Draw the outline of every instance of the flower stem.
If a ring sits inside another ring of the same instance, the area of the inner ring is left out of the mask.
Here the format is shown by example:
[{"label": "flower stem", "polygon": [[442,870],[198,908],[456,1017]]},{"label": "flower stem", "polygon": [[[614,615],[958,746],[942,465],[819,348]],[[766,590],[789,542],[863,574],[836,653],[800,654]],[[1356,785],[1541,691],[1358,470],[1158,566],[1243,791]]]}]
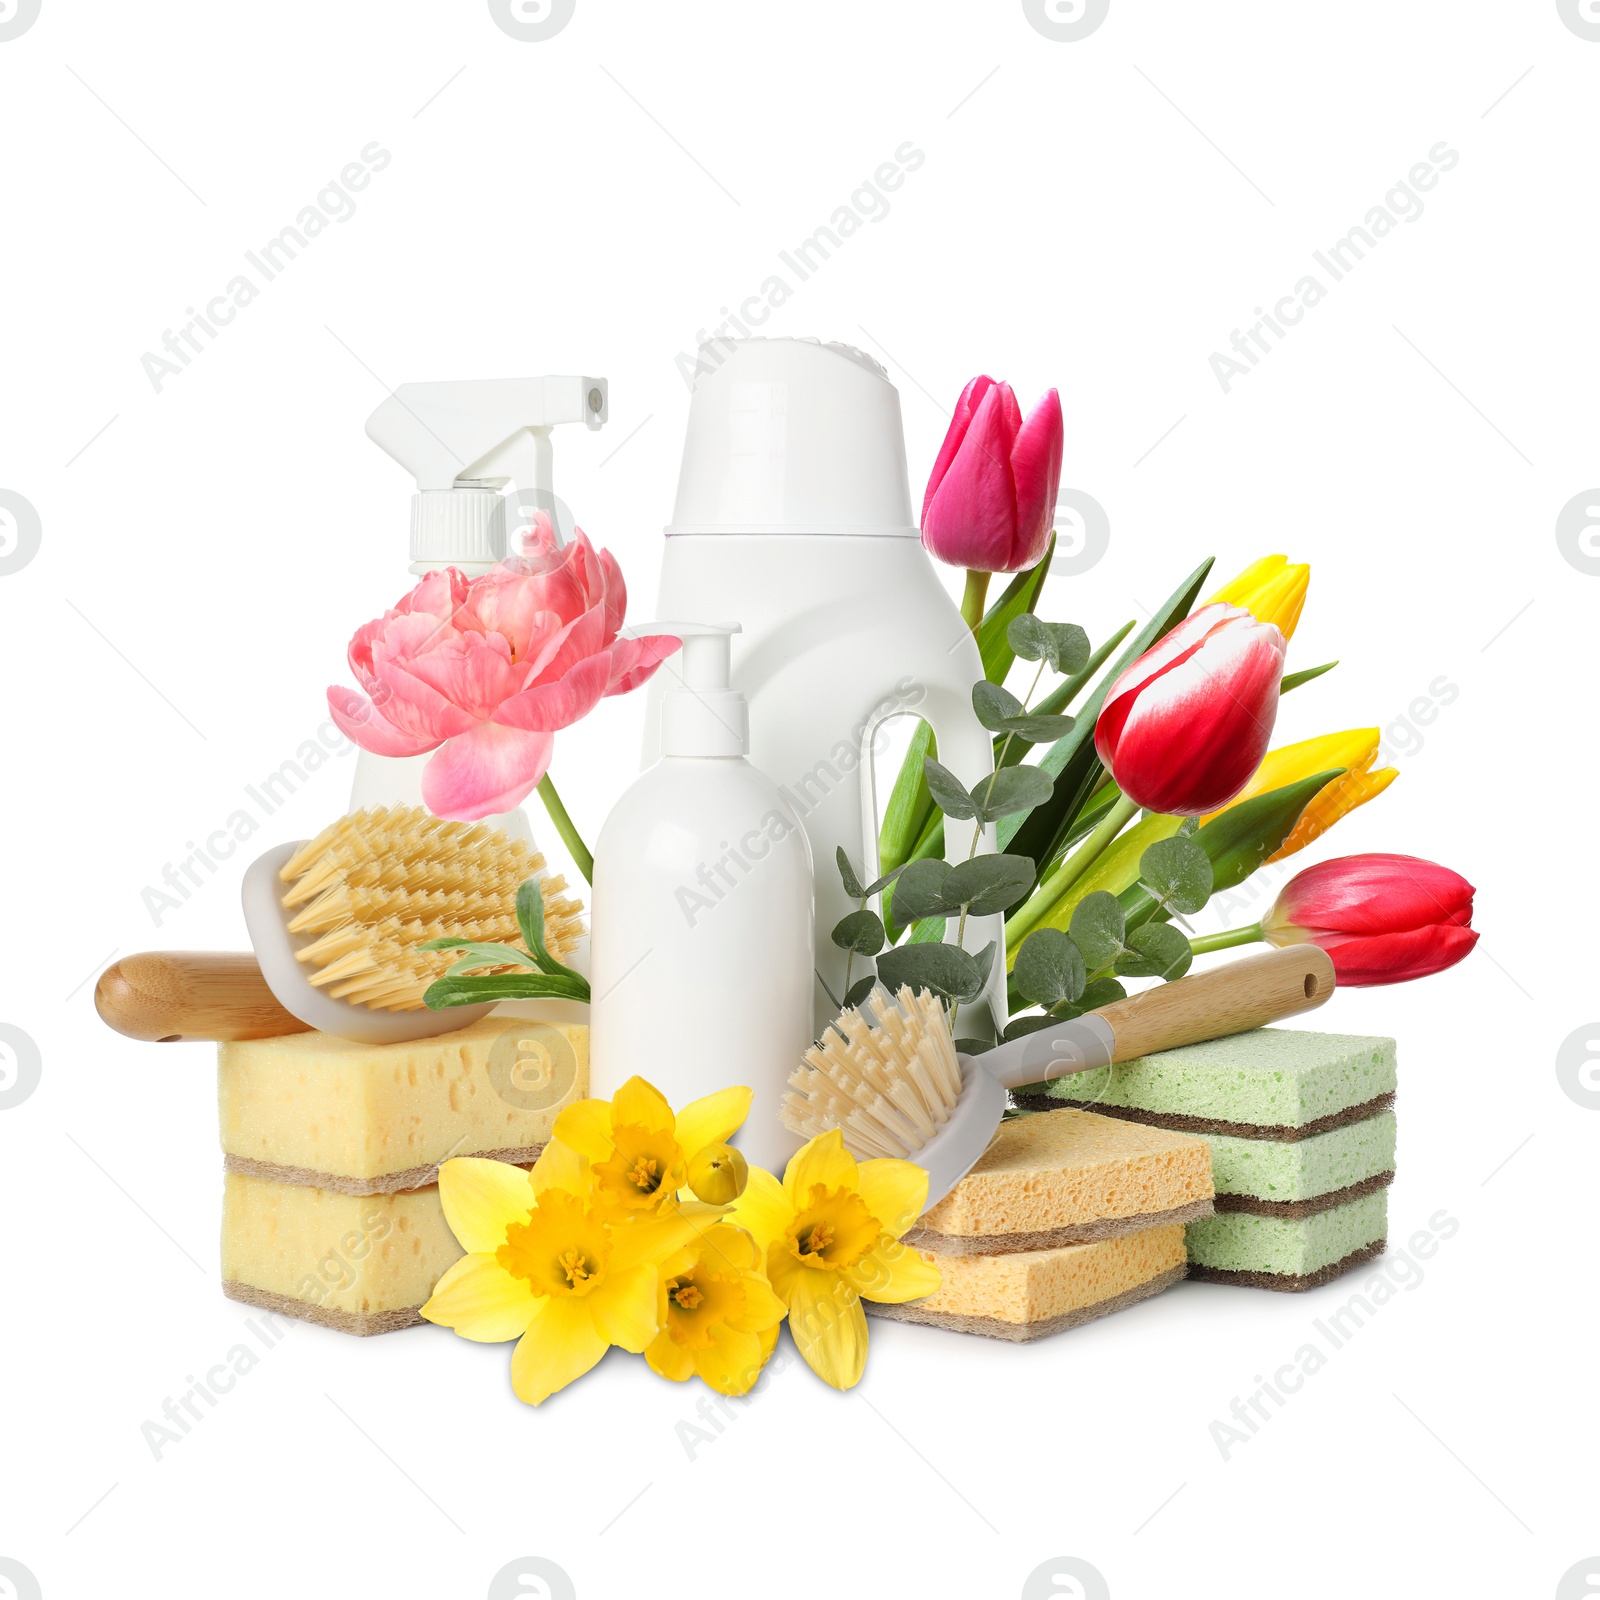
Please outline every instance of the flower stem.
[{"label": "flower stem", "polygon": [[1193,938],[1189,942],[1192,953],[1199,955],[1262,940],[1263,936],[1261,924],[1257,923],[1234,930],[1229,930]]},{"label": "flower stem", "polygon": [[1122,795],[1074,853],[1043,881],[1036,892],[1006,925],[1007,946],[1012,948],[1049,913],[1072,886],[1084,875],[1121,829],[1139,810],[1137,803]]},{"label": "flower stem", "polygon": [[594,864],[592,855],[576,828],[550,776],[548,772],[538,785],[537,790],[548,814],[569,853],[587,883],[592,885]]},{"label": "flower stem", "polygon": [[961,613],[976,639],[984,616],[986,594],[992,574],[976,569],[968,569],[964,594],[961,606]]}]

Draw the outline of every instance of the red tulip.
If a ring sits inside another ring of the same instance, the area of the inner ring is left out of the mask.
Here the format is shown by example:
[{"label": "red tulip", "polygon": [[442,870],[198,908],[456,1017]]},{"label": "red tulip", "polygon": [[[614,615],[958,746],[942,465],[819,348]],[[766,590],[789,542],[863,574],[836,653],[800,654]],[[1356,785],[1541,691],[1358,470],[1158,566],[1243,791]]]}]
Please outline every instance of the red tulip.
[{"label": "red tulip", "polygon": [[1330,860],[1300,872],[1285,886],[1262,926],[1262,937],[1276,946],[1309,941],[1329,951],[1340,986],[1372,986],[1401,982],[1443,970],[1464,959],[1478,939],[1470,925],[1475,888],[1460,875],[1440,865],[1408,855],[1373,853]]},{"label": "red tulip", "polygon": [[1096,750],[1126,796],[1140,807],[1170,815],[1196,815],[1220,809],[1248,783],[1266,752],[1276,717],[1286,640],[1276,625],[1257,622],[1248,611],[1219,601],[1201,608],[1172,630],[1119,676],[1108,692],[1095,729]]},{"label": "red tulip", "polygon": [[948,564],[981,572],[1013,572],[1033,567],[1042,557],[1052,525],[1063,455],[1063,419],[1057,390],[1048,390],[1025,422],[1011,387],[984,375],[973,379],[963,391],[928,482],[922,513],[922,540],[929,552]]}]

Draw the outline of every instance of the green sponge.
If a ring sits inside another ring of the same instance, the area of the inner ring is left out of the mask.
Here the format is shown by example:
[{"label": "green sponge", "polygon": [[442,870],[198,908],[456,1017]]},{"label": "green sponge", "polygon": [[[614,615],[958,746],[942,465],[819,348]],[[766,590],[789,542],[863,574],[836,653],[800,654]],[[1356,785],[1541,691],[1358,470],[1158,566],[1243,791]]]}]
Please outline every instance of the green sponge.
[{"label": "green sponge", "polygon": [[[1226,1196],[1278,1206],[1309,1203],[1354,1186],[1386,1181],[1395,1169],[1396,1121],[1393,1111],[1384,1111],[1365,1119],[1307,1138],[1285,1142],[1210,1134],[1205,1136],[1211,1152],[1214,1185],[1219,1198]],[[1249,1204],[1228,1205],[1225,1201],[1218,1209],[1256,1209]]]},{"label": "green sponge", "polygon": [[1069,1104],[1191,1132],[1261,1139],[1301,1139],[1368,1117],[1390,1105],[1396,1084],[1394,1040],[1385,1037],[1343,1035],[1278,1028],[1267,1028],[1151,1055],[1112,1067],[1081,1073],[1018,1091],[1019,1102],[1035,1110]]},{"label": "green sponge", "polygon": [[1377,1255],[1385,1245],[1387,1230],[1387,1191],[1381,1190],[1344,1205],[1298,1220],[1237,1213],[1221,1214],[1186,1225],[1186,1243],[1192,1278],[1295,1292],[1315,1287]]}]

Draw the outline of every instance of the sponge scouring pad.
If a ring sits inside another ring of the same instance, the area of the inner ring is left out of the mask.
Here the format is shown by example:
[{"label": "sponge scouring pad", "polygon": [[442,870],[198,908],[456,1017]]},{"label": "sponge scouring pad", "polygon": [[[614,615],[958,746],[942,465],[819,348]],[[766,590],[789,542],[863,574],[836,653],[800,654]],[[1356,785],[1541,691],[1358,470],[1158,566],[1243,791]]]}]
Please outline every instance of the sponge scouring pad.
[{"label": "sponge scouring pad", "polygon": [[1146,1299],[1184,1278],[1184,1228],[1175,1225],[1145,1229],[1121,1237],[1056,1249],[993,1255],[927,1256],[942,1273],[941,1287],[929,1296],[902,1305],[863,1301],[866,1310],[879,1316],[1020,1342],[1039,1339]]},{"label": "sponge scouring pad", "polygon": [[1129,1119],[1200,1134],[1222,1134],[1240,1138],[1301,1140],[1368,1117],[1392,1104],[1396,1083],[1394,1039],[1275,1028],[1264,1028],[1032,1086],[1017,1093],[1018,1102],[1037,1110],[1069,1103]]},{"label": "sponge scouring pad", "polygon": [[1019,1117],[1003,1122],[985,1153],[967,1175],[905,1235],[906,1243],[939,1256],[1046,1250],[1108,1238],[1159,1225],[1185,1222],[1212,1214],[1212,1177],[1205,1139],[1071,1108]]},{"label": "sponge scouring pad", "polygon": [[1395,1176],[1396,1120],[1393,1111],[1383,1111],[1361,1121],[1296,1141],[1270,1141],[1209,1134],[1218,1212],[1247,1212],[1298,1219],[1337,1206],[1389,1185]]},{"label": "sponge scouring pad", "polygon": [[1201,1280],[1292,1292],[1316,1288],[1381,1253],[1387,1241],[1387,1191],[1381,1190],[1349,1203],[1299,1219],[1233,1213],[1220,1214],[1190,1225],[1186,1231],[1190,1276]]}]

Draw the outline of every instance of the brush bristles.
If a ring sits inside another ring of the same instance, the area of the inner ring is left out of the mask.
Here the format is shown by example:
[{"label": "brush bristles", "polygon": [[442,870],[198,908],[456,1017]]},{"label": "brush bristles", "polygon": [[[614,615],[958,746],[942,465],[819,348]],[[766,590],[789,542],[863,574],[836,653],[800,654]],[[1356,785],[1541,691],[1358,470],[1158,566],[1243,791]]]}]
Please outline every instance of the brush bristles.
[{"label": "brush bristles", "polygon": [[896,997],[879,987],[860,1009],[846,1008],[791,1076],[779,1113],[786,1128],[808,1139],[838,1127],[847,1148],[859,1158],[911,1158],[941,1129],[962,1093],[960,1066],[942,1004],[931,993],[902,986]]},{"label": "brush bristles", "polygon": [[[308,981],[338,998],[386,1012],[424,1009],[423,993],[458,958],[458,951],[418,951],[417,945],[444,936],[520,947],[521,935],[515,912],[516,889],[531,876],[542,880],[546,947],[558,960],[566,957],[582,933],[581,903],[564,895],[564,879],[549,874],[542,854],[487,825],[444,821],[417,807],[369,809],[343,817],[297,851],[280,871],[284,907],[296,912],[288,924],[291,933],[312,938],[297,951],[297,960],[316,969]],[[527,970],[507,965],[484,972]]]}]

